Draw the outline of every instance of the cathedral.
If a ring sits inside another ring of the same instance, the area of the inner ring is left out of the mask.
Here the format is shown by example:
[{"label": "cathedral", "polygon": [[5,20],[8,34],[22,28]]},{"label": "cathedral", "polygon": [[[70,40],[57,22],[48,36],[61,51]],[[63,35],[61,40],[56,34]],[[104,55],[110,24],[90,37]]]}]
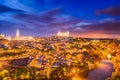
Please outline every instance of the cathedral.
[{"label": "cathedral", "polygon": [[11,38],[11,40],[32,40],[35,39],[31,36],[20,36],[20,33],[18,29],[17,28],[16,35],[16,36]]}]

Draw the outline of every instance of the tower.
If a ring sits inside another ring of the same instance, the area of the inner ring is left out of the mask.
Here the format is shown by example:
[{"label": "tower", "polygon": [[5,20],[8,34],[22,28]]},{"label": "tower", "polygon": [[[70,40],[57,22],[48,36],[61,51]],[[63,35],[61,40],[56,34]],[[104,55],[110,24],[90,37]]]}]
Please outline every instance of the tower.
[{"label": "tower", "polygon": [[20,35],[18,28],[16,32],[16,37],[19,37]]}]

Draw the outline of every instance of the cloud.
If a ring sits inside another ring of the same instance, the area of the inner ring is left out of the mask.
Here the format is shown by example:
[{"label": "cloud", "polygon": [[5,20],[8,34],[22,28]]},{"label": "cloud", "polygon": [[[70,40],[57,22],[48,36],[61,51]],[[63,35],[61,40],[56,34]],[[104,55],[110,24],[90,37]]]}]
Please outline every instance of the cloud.
[{"label": "cloud", "polygon": [[17,9],[25,11],[27,13],[31,13],[35,14],[40,13],[44,11],[48,10],[55,7],[53,3],[52,5],[52,0],[24,0],[26,1],[22,0],[0,0],[1,3],[0,4],[2,4],[14,9]]},{"label": "cloud", "polygon": [[63,9],[62,5],[61,7],[57,7],[46,11],[42,13],[42,15],[47,16],[53,16],[57,15],[62,14]]},{"label": "cloud", "polygon": [[[71,36],[72,35],[84,37],[109,37],[113,36],[118,35],[120,34],[120,19],[109,18],[105,18],[101,20],[86,20],[74,17],[74,16],[67,14],[64,13],[63,8],[64,7],[59,7],[51,8],[54,6],[51,6],[52,2],[52,0],[41,0],[41,1],[37,0],[25,0],[27,1],[21,0],[11,0],[13,1],[7,0],[3,0],[5,6],[2,6],[2,9],[0,9],[0,12],[4,14],[0,14],[0,32],[6,31],[4,32],[8,34],[14,35],[17,28],[21,30],[20,31],[24,36],[24,34],[28,35],[39,36],[49,36],[55,34],[60,30],[61,31],[70,31]],[[102,15],[102,14],[118,16],[119,10],[117,10],[115,9],[119,7],[114,7],[110,8],[102,10],[97,10],[96,13]],[[47,3],[47,6],[43,4],[43,6],[41,2],[42,1],[46,3]],[[18,13],[12,14],[10,13],[16,11],[18,10]],[[23,10],[25,11],[24,13],[20,13],[19,11]],[[41,5],[36,5],[35,6],[36,2],[40,2],[37,4],[40,4],[41,3]],[[3,12],[7,12],[8,13],[3,13]],[[11,32],[8,31],[10,30]],[[34,1],[35,3],[33,3]],[[46,8],[44,7],[46,6]],[[12,32],[14,33],[11,33]]]},{"label": "cloud", "polygon": [[13,9],[8,7],[4,5],[0,5],[0,13],[9,12],[24,12],[21,10]]},{"label": "cloud", "polygon": [[102,22],[98,20],[98,21],[95,22],[97,23],[93,23],[88,25],[82,25],[78,26],[75,28],[76,27],[69,28],[69,32],[70,30],[73,34],[74,35],[80,36],[83,37],[95,37],[93,38],[98,37],[104,38],[107,37],[111,38],[109,37],[120,37],[120,19],[112,19],[110,20],[106,20],[103,22],[102,20]]},{"label": "cloud", "polygon": [[120,6],[112,6],[114,7],[110,7],[106,9],[100,10],[96,10],[95,13],[99,15],[106,14],[104,15],[116,16],[120,16]]},{"label": "cloud", "polygon": [[[70,15],[67,15],[63,14],[61,8],[54,8],[56,9],[52,9],[48,11],[46,11],[40,14],[29,14],[23,13],[25,14],[20,13],[15,16],[14,19],[17,20],[13,27],[15,28],[15,29],[20,27],[20,29],[24,30],[28,30],[27,32],[32,33],[32,35],[39,36],[44,36],[42,35],[49,36],[55,34],[60,30],[63,31],[70,31],[71,35],[85,37],[112,37],[116,35],[118,35],[120,34],[119,30],[120,32],[120,21],[119,17],[118,19],[111,18],[107,18],[100,20],[92,21],[94,20],[85,20],[74,17]],[[29,33],[25,33],[27,34]]]},{"label": "cloud", "polygon": [[33,7],[28,5],[33,5],[33,1],[31,0],[27,0],[22,2],[22,0],[1,0],[4,1],[2,4],[14,9],[16,9],[28,12],[35,12],[35,8],[31,8]]},{"label": "cloud", "polygon": [[81,20],[76,18],[69,15],[65,15],[63,14],[61,9],[63,8],[59,7],[57,8],[55,8],[48,11],[43,12],[43,13],[35,15],[36,14],[20,14],[16,15],[16,17],[15,18],[25,23],[30,24],[34,26],[35,26],[36,29],[36,26],[38,30],[41,26],[42,27],[57,28],[60,29],[58,28],[69,27],[71,25],[75,24],[81,21]]},{"label": "cloud", "polygon": [[[37,14],[25,13],[27,14],[23,13],[16,13],[16,16],[15,14],[13,15],[8,13],[0,15],[0,24],[1,22],[0,26],[1,26],[0,32],[8,33],[7,29],[8,30],[11,30],[13,33],[17,28],[20,29],[21,29],[27,33],[24,34],[28,34],[29,32],[31,33],[32,31],[32,35],[37,36],[42,34],[40,33],[46,33],[52,30],[47,31],[49,30],[46,30],[50,28],[46,26],[52,21],[55,20],[52,15],[58,15],[59,11],[57,13],[56,10],[50,10],[52,11],[48,11],[42,14],[39,14],[35,15]],[[50,12],[51,14],[51,15],[49,14]],[[10,32],[9,34],[11,34]]]},{"label": "cloud", "polygon": [[89,25],[93,24],[90,22],[79,22],[81,23],[77,23],[76,26],[80,26]]},{"label": "cloud", "polygon": [[77,24],[77,23],[81,22],[81,19],[79,19],[69,15],[70,16],[66,15],[67,16],[63,15],[58,15],[54,18],[56,19],[52,21],[48,26],[52,28],[56,28],[61,29],[59,28],[63,29],[67,29],[73,25]]},{"label": "cloud", "polygon": [[98,23],[86,26],[85,27],[84,25],[85,29],[96,31],[98,30],[99,31],[120,31],[120,20],[116,20],[114,19],[110,21],[101,22],[103,23],[99,22]]}]

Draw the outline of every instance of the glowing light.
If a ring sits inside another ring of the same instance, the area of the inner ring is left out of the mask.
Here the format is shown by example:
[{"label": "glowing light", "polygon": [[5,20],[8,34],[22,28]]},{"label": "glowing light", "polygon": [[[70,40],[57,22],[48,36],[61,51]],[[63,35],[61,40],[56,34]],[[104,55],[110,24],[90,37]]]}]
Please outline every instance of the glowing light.
[{"label": "glowing light", "polygon": [[84,79],[80,79],[79,77],[73,77],[72,80],[82,80]]},{"label": "glowing light", "polygon": [[71,73],[74,75],[78,75],[77,74],[79,71],[79,69],[75,67],[71,69]]},{"label": "glowing light", "polygon": [[39,67],[38,63],[36,66]]},{"label": "glowing light", "polygon": [[75,73],[76,73],[76,70],[74,68],[72,72]]},{"label": "glowing light", "polygon": [[99,62],[95,63],[98,65],[96,66],[99,66]]},{"label": "glowing light", "polygon": [[0,37],[5,37],[5,35],[4,34],[0,34]]},{"label": "glowing light", "polygon": [[17,28],[16,36],[19,37],[20,35],[19,30]]},{"label": "glowing light", "polygon": [[69,31],[65,32],[60,32],[60,30],[57,34],[57,36],[62,36],[69,37]]},{"label": "glowing light", "polygon": [[72,80],[76,80],[74,77]]},{"label": "glowing light", "polygon": [[111,59],[111,55],[109,53],[108,55],[108,59]]},{"label": "glowing light", "polygon": [[35,39],[31,36],[20,36],[20,33],[18,29],[17,28],[16,35],[13,39],[12,37],[12,40],[33,40]]},{"label": "glowing light", "polygon": [[11,37],[8,37],[5,39],[10,40],[11,40]]}]

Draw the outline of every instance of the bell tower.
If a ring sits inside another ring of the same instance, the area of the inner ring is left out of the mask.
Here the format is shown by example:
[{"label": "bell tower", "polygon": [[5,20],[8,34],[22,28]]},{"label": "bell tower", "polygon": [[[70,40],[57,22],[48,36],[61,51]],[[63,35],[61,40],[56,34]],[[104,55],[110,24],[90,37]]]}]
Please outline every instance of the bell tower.
[{"label": "bell tower", "polygon": [[19,37],[20,35],[18,28],[16,32],[16,37]]}]

